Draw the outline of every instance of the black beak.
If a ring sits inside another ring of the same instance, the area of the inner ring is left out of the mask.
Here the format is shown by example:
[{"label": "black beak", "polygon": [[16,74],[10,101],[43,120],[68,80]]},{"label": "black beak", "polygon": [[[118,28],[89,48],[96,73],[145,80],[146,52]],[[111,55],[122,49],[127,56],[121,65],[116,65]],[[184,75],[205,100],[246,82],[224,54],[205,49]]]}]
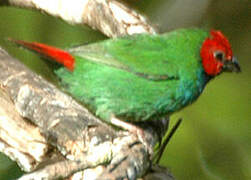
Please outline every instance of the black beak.
[{"label": "black beak", "polygon": [[236,57],[234,57],[230,60],[226,60],[224,61],[223,70],[227,72],[241,72],[241,69],[238,62]]}]

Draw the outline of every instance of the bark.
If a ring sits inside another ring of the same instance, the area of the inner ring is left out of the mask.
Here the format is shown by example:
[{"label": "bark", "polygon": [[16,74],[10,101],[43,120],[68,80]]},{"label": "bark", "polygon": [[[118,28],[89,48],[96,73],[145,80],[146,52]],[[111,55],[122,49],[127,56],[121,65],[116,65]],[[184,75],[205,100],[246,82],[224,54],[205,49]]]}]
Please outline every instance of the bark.
[{"label": "bark", "polygon": [[[146,147],[139,141],[137,136],[124,131],[116,131],[112,128],[95,117],[89,111],[79,104],[69,96],[63,93],[54,86],[39,76],[35,74],[15,59],[10,56],[1,49],[0,52],[0,101],[0,150],[14,160],[18,162],[20,167],[26,172],[35,171],[32,173],[24,176],[19,179],[52,179],[62,177],[67,177],[80,170],[88,169],[81,174],[84,177],[95,174],[97,178],[102,174],[102,178],[112,179],[128,177],[130,179],[134,179],[143,175],[150,165],[150,157]],[[145,132],[147,143],[152,149],[156,141],[155,134],[150,127]]]},{"label": "bark", "polygon": [[125,3],[127,1],[111,0],[52,0],[54,1],[48,0],[2,0],[0,4],[18,7],[34,9],[48,14],[52,16],[58,17],[71,24],[89,25],[91,27],[100,31],[109,37],[114,37],[128,34],[141,33],[156,33],[157,31],[148,21],[146,17],[145,17]]},{"label": "bark", "polygon": [[[110,126],[98,119],[85,108],[69,96],[62,92],[53,85],[31,71],[18,61],[7,54],[4,50],[0,48],[0,151],[2,152],[18,163],[23,170],[30,173],[21,177],[22,180],[67,178],[82,179],[136,179],[136,177],[142,177],[151,167],[152,154],[151,152],[157,141],[156,131],[152,127],[144,126],[145,142],[140,141],[138,137],[123,130],[115,130]],[[53,1],[47,0],[1,0],[0,5],[5,5],[30,8],[44,12],[50,15],[59,17],[72,24],[86,24],[95,29],[99,30],[108,36],[112,37],[136,33],[156,33],[155,28],[150,25],[145,17],[132,9],[121,1],[111,0],[76,0],[72,1],[62,0],[57,0]],[[159,171],[155,171],[165,178],[173,178],[168,171],[164,168]],[[162,128],[162,136],[167,128],[167,120],[157,122]],[[156,175],[153,170],[150,177]]]}]

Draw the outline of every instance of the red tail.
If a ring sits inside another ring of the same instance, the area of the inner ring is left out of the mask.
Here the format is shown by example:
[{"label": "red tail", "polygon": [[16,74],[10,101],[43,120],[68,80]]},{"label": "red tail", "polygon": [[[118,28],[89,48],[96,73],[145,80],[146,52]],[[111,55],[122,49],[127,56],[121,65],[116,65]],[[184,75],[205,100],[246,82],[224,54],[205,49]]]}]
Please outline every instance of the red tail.
[{"label": "red tail", "polygon": [[35,42],[25,42],[27,41],[8,39],[14,43],[28,49],[36,52],[44,56],[61,64],[67,68],[68,70],[73,71],[74,69],[75,60],[73,56],[72,56],[67,52],[57,48],[43,44]]}]

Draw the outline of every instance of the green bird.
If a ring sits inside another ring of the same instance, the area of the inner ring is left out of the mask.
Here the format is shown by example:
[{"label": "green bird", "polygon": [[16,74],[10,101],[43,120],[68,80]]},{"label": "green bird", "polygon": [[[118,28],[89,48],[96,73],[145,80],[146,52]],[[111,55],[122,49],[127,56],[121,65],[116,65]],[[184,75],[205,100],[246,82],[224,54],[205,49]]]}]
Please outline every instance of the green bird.
[{"label": "green bird", "polygon": [[216,76],[225,71],[234,72],[240,72],[240,67],[236,59],[233,55],[230,44],[226,37],[219,31],[213,30],[209,32],[201,29],[181,29],[161,34],[138,34],[110,39],[64,50],[34,42],[28,42],[17,40],[12,40],[16,43],[38,53],[51,60],[55,61],[63,66],[54,66],[54,72],[59,78],[63,89],[87,107],[94,114],[101,119],[110,123],[116,124],[118,119],[124,122],[134,123],[141,122],[151,122],[170,115],[195,101],[203,91],[207,83]]}]

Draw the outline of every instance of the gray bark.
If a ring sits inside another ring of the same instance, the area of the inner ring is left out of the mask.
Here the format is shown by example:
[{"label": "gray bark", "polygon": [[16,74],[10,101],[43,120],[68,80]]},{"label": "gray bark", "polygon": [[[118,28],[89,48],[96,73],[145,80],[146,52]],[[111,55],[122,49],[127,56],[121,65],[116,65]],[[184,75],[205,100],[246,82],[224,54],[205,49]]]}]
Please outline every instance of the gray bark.
[{"label": "gray bark", "polygon": [[[33,173],[24,176],[19,179],[52,179],[62,177],[67,177],[80,170],[86,169],[87,173],[82,172],[84,177],[89,174],[95,174],[97,178],[102,174],[102,178],[113,179],[120,177],[129,177],[129,179],[134,179],[143,175],[150,165],[150,158],[146,147],[139,141],[137,136],[124,131],[116,131],[92,115],[89,111],[79,104],[69,96],[63,93],[54,86],[39,76],[35,74],[15,59],[10,56],[1,49],[0,55],[0,135],[1,151],[19,163],[20,167],[27,172],[34,171]],[[155,134],[151,128],[145,131],[147,139],[147,144],[153,147],[156,141]]]},{"label": "gray bark", "polygon": [[[153,148],[157,141],[155,130],[147,126],[144,130],[146,142],[141,142],[136,135],[127,132],[122,130],[115,130],[110,126],[98,119],[85,108],[69,96],[62,92],[53,85],[31,71],[18,61],[7,54],[4,50],[0,48],[0,151],[2,152],[18,163],[23,170],[30,173],[21,177],[20,180],[65,178],[69,177],[77,179],[135,179],[144,175],[151,166],[152,155],[148,150]],[[37,0],[2,0],[0,5],[5,5],[36,9],[50,15],[59,17],[71,24],[86,24],[98,30],[111,37],[137,33],[156,33],[155,28],[150,25],[145,17],[132,9],[121,1],[111,0],[77,0],[71,1],[57,0],[53,1],[55,6],[51,6],[50,0],[39,1]],[[162,132],[165,132],[167,124],[165,120],[157,122],[163,126]],[[161,170],[160,174],[165,178],[170,176],[169,172],[165,170]],[[153,177],[153,173],[148,177]],[[70,6],[74,7],[72,11]]]},{"label": "gray bark", "polygon": [[19,7],[33,9],[46,13],[52,16],[58,17],[71,24],[87,25],[91,27],[100,31],[109,37],[114,37],[128,34],[143,33],[155,33],[157,32],[156,28],[151,25],[148,21],[147,18],[129,6],[125,2],[127,1],[113,0],[70,0],[72,1],[64,0],[47,0],[1,0],[0,5],[6,5]]}]

